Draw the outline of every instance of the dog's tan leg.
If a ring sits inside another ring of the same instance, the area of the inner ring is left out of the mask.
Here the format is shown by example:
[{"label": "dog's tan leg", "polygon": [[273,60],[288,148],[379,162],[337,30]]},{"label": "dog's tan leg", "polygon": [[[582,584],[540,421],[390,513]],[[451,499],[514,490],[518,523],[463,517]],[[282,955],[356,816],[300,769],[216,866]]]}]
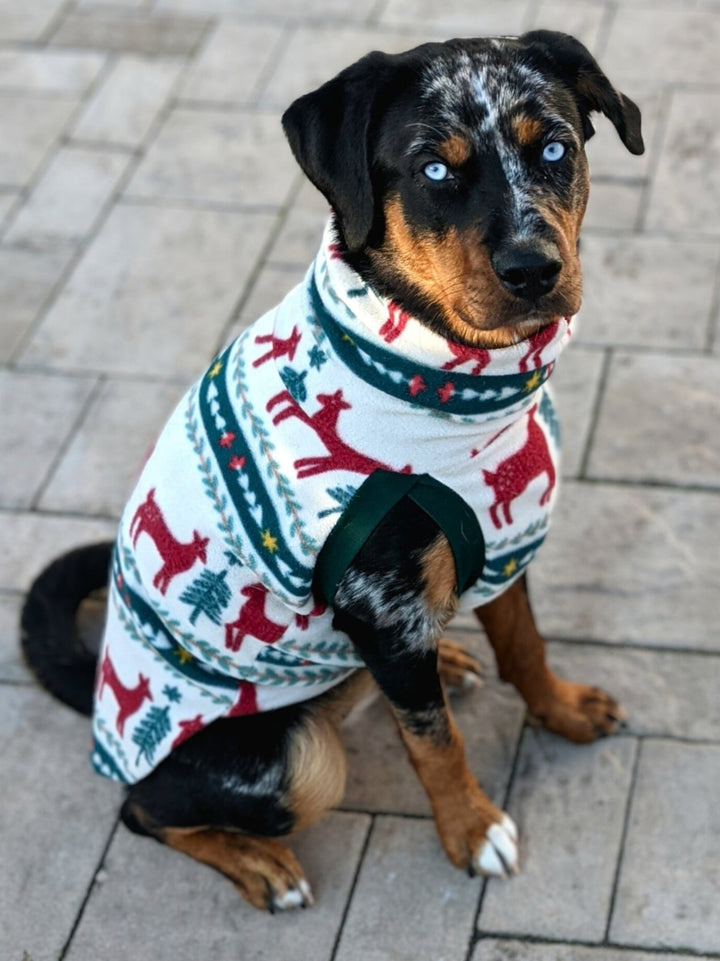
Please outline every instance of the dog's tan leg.
[{"label": "dog's tan leg", "polygon": [[[518,869],[517,832],[512,820],[487,797],[467,767],[462,738],[447,703],[439,675],[439,635],[457,605],[455,565],[450,545],[435,523],[410,500],[401,500],[378,526],[344,574],[335,596],[336,626],[350,636],[391,707],[411,761],[430,800],[441,841],[452,863],[473,873],[506,876]],[[446,648],[447,659],[459,657],[457,649]]]},{"label": "dog's tan leg", "polygon": [[414,768],[429,797],[439,837],[450,861],[457,867],[467,869],[469,873],[505,877],[518,871],[517,830],[512,820],[487,797],[468,768],[464,751],[464,740],[447,705],[442,712],[438,710],[429,730],[420,732],[409,727],[402,711],[396,711],[403,740]]},{"label": "dog's tan leg", "polygon": [[276,840],[213,829],[187,829],[167,828],[158,832],[157,836],[166,844],[221,872],[231,880],[243,898],[256,907],[273,911],[307,906],[313,903],[311,889],[296,858],[286,846]]},{"label": "dog's tan leg", "polygon": [[[314,823],[343,798],[346,778],[346,757],[338,732],[342,719],[373,682],[365,671],[358,671],[342,684],[306,704],[275,713],[273,722],[258,716],[233,718],[217,722],[182,744],[146,781],[130,787],[122,818],[133,831],[148,834],[226,875],[249,904],[272,911],[307,906],[313,902],[310,886],[294,854],[277,839]],[[235,752],[249,751],[245,758]]]},{"label": "dog's tan leg", "polygon": [[501,678],[513,684],[525,700],[530,714],[548,729],[576,742],[590,742],[601,736],[616,732],[625,715],[620,705],[604,692],[598,688],[559,679],[546,665],[545,644],[536,627],[523,580],[519,580],[497,599],[474,611],[485,629],[495,653]]}]

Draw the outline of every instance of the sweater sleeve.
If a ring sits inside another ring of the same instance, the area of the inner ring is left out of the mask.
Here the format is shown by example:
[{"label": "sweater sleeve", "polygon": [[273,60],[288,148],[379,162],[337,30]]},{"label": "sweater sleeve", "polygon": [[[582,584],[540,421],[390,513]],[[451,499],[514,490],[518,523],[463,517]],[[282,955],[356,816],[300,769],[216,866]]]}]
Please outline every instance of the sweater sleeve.
[{"label": "sweater sleeve", "polygon": [[448,486],[427,474],[416,475],[376,470],[362,483],[328,537],[317,559],[313,582],[313,590],[316,597],[325,603],[332,604],[340,580],[374,530],[400,500],[407,496],[436,522],[449,541],[455,563],[459,595],[481,577],[485,561],[485,542],[477,517],[465,500]]}]

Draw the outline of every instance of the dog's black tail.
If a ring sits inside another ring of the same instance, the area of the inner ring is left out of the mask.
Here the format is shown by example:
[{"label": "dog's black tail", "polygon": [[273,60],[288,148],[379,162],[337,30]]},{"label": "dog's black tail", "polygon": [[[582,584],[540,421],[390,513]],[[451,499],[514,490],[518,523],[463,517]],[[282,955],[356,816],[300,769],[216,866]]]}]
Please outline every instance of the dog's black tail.
[{"label": "dog's black tail", "polygon": [[76,616],[80,604],[93,591],[107,585],[113,545],[110,541],[76,549],[56,559],[40,574],[31,587],[22,612],[21,623],[21,643],[28,664],[42,685],[57,698],[83,714],[91,715],[97,654],[87,648],[80,636]]}]

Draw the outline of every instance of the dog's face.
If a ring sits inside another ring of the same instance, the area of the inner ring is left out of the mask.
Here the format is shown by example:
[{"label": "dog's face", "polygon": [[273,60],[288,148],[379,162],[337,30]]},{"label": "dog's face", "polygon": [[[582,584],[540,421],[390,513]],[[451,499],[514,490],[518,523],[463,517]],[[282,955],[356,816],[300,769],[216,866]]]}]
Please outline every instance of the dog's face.
[{"label": "dog's face", "polygon": [[589,181],[584,144],[593,131],[588,116],[595,109],[610,117],[628,150],[643,152],[638,107],[614,89],[583,45],[565,35],[540,31],[521,37],[428,44],[398,56],[371,54],[313,93],[294,102],[282,120],[299,164],[334,206],[347,261],[380,290],[445,336],[467,343],[493,347],[522,339],[546,324],[578,311],[581,295],[581,276],[577,254],[578,236],[587,201]]}]

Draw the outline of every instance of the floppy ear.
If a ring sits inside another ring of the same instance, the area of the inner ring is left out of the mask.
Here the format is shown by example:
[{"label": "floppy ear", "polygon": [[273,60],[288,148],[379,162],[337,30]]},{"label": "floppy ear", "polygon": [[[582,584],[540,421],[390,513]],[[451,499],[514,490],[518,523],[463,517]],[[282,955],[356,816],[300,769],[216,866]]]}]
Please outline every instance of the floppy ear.
[{"label": "floppy ear", "polygon": [[640,112],[636,104],[613,87],[591,54],[578,40],[566,34],[544,30],[528,32],[520,38],[533,52],[537,52],[556,75],[570,85],[581,108],[587,139],[594,131],[587,116],[590,112],[597,111],[606,115],[614,125],[623,143],[630,152],[638,155],[644,152]]},{"label": "floppy ear", "polygon": [[310,180],[325,196],[337,214],[344,239],[349,250],[356,251],[366,242],[374,218],[374,200],[370,172],[371,163],[369,133],[375,101],[389,75],[390,56],[377,52],[372,52],[314,91],[295,100],[282,116],[283,128],[297,161]]}]

